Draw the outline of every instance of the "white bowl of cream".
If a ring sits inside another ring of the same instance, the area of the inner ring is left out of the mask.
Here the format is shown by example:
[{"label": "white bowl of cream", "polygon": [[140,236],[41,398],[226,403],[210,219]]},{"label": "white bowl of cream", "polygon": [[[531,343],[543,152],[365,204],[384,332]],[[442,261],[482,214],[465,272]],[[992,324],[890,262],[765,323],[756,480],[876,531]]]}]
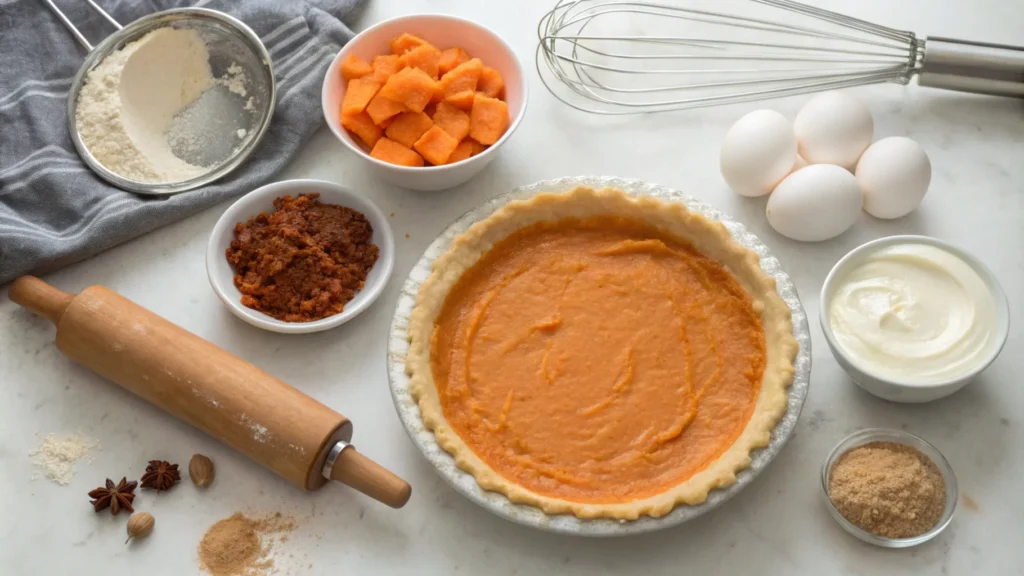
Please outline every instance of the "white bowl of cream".
[{"label": "white bowl of cream", "polygon": [[1008,334],[1009,314],[1006,296],[992,272],[975,257],[945,242],[926,236],[893,236],[869,242],[851,251],[834,266],[825,281],[820,297],[819,318],[824,334],[836,360],[859,386],[872,394],[891,401],[917,403],[943,398],[963,387],[994,360],[1004,346]]}]

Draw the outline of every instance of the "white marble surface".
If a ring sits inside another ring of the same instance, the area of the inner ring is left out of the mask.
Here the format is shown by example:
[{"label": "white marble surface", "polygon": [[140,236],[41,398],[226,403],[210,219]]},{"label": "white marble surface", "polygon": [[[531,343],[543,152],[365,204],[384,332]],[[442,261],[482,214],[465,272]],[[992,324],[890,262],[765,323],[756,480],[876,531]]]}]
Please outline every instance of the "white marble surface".
[{"label": "white marble surface", "polygon": [[[755,106],[738,106],[649,118],[605,119],[572,113],[544,92],[532,72],[533,89],[527,118],[501,158],[470,183],[442,194],[417,194],[377,183],[325,128],[282,177],[314,177],[345,183],[372,198],[393,220],[398,249],[394,280],[376,305],[345,327],[312,336],[286,336],[260,331],[229,315],[205,280],[204,253],[208,234],[224,205],[46,277],[59,288],[71,291],[101,283],[271,372],[354,419],[359,448],[409,480],[416,489],[407,508],[395,512],[336,484],[309,495],[62,357],[53,346],[54,328],[3,299],[0,304],[0,514],[0,572],[7,574],[195,574],[197,543],[208,526],[238,510],[287,513],[296,516],[300,526],[278,553],[278,567],[294,574],[708,574],[1023,574],[1024,552],[1020,540],[1024,503],[1019,481],[1024,474],[1024,389],[1020,387],[1024,281],[1024,104],[886,85],[858,91],[874,112],[878,136],[907,135],[922,142],[935,166],[931,189],[920,211],[896,223],[864,219],[849,233],[823,244],[796,244],[773,233],[763,219],[764,200],[743,199],[728,191],[717,172],[717,145],[732,120]],[[812,323],[814,362],[811,391],[795,436],[774,464],[737,498],[697,522],[656,534],[605,542],[553,536],[507,523],[472,505],[443,483],[408,440],[392,408],[385,372],[385,335],[400,282],[431,238],[457,216],[484,199],[520,184],[554,177],[598,173],[645,179],[683,189],[744,220],[779,256],[799,288]],[[865,240],[908,232],[940,236],[980,255],[1000,278],[1012,304],[1011,336],[1004,354],[971,387],[943,401],[923,406],[891,405],[860,392],[833,362],[817,325],[817,291],[834,260]],[[949,530],[931,544],[900,553],[868,547],[842,532],[824,510],[819,479],[821,461],[840,436],[864,426],[900,427],[923,435],[946,453],[976,509],[962,506]],[[873,0],[854,3],[827,0],[819,4],[924,33],[1019,44],[1024,3],[1004,1]],[[195,451],[215,460],[219,477],[206,493],[185,482],[168,494],[142,494],[136,504],[158,518],[154,535],[129,547],[123,546],[125,517],[93,513],[84,494],[108,477],[139,477],[147,458],[164,458],[184,464]],[[553,2],[374,1],[360,24],[414,11],[450,12],[479,20],[501,33],[527,61],[533,58],[536,21]],[[29,453],[44,434],[76,431],[100,440],[103,447],[66,488],[33,478]],[[803,98],[769,104],[792,117]]]}]

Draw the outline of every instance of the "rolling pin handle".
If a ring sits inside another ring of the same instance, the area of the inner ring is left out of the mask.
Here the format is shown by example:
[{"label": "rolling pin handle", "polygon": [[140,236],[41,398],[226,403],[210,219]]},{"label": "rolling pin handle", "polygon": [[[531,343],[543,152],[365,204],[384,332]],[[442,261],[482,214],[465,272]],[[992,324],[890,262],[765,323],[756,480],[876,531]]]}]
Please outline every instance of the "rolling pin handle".
[{"label": "rolling pin handle", "polygon": [[62,291],[33,276],[23,276],[16,279],[12,284],[9,290],[9,297],[13,302],[50,320],[54,325],[58,325],[65,311],[73,299],[73,295]]},{"label": "rolling pin handle", "polygon": [[385,468],[355,450],[351,444],[340,440],[331,450],[324,465],[323,472],[324,476],[347,485],[393,508],[401,508],[407,503],[411,495],[411,486],[406,482]]}]

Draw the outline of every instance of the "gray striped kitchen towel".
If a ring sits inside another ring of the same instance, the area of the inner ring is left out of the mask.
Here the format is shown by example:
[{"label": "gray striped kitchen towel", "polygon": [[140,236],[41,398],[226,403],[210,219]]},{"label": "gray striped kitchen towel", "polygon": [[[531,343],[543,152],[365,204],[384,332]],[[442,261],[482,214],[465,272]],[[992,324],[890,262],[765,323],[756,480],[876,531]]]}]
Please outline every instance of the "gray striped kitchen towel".
[{"label": "gray striped kitchen towel", "polygon": [[[66,96],[72,79],[83,61],[84,51],[41,0],[0,0],[0,52],[5,58],[0,70],[0,286],[25,273],[42,273],[78,261],[261,185],[281,170],[322,123],[320,88],[323,73],[341,46],[354,35],[345,23],[357,17],[366,0],[245,0],[200,0],[196,5],[225,11],[247,23],[261,38],[271,54],[278,83],[278,101],[272,124],[260,147],[239,170],[207,187],[162,199],[137,196],[112,187],[94,175],[77,156],[66,127]],[[97,0],[118,21],[126,23],[152,12],[194,4],[175,0]],[[55,0],[94,44],[112,29],[82,0]]]}]

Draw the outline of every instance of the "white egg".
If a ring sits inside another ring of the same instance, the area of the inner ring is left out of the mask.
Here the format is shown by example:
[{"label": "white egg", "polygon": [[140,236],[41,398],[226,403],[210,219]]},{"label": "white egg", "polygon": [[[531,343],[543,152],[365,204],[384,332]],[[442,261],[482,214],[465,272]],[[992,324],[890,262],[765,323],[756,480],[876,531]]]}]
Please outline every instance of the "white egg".
[{"label": "white egg", "polygon": [[806,103],[798,114],[794,122],[794,129],[799,148],[799,154],[810,164],[834,164],[844,167],[852,172],[859,158],[872,142],[873,136],[873,120],[869,110],[861,101],[844,92],[827,92],[816,96]]},{"label": "white egg", "polygon": [[802,168],[792,173],[781,182],[769,198],[766,209],[766,215],[769,223],[777,232],[794,240],[811,242],[827,240],[841,234],[852,226],[859,216],[862,205],[862,196],[854,175],[838,165],[818,164]]},{"label": "white egg", "polygon": [[725,181],[735,191],[744,196],[753,197],[768,194],[793,168],[797,154],[796,140],[790,122],[779,113],[771,110],[757,110],[744,116],[734,123],[726,135],[721,149],[720,168]]},{"label": "white egg", "polygon": [[918,143],[906,137],[890,137],[875,142],[863,154],[856,168],[856,180],[863,194],[864,210],[876,218],[893,219],[907,215],[918,207],[926,194],[931,178],[931,166],[928,156]]}]

